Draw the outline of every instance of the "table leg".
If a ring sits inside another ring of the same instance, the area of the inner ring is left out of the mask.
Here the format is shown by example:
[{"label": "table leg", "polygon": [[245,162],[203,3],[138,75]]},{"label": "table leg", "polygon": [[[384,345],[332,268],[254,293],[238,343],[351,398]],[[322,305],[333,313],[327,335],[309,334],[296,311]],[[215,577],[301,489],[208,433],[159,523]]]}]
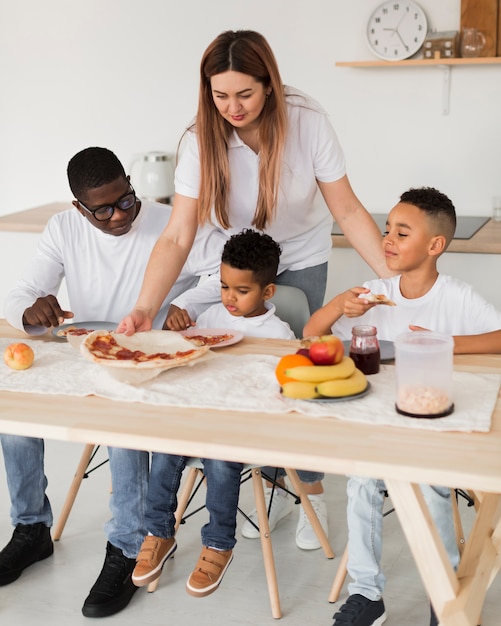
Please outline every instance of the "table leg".
[{"label": "table leg", "polygon": [[479,622],[479,618],[487,590],[494,577],[501,567],[501,494],[482,494],[474,525],[470,533],[457,573],[453,570],[426,504],[419,485],[395,480],[384,480],[426,589],[431,599],[441,626],[476,626]]}]

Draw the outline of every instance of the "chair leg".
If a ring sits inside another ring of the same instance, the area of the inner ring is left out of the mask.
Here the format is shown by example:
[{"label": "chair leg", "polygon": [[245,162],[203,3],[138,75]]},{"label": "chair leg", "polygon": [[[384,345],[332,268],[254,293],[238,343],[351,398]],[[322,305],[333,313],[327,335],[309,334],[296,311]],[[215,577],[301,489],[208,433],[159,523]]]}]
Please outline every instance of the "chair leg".
[{"label": "chair leg", "polygon": [[252,471],[252,478],[256,508],[257,512],[264,565],[273,618],[279,619],[282,616],[280,604],[279,593],[271,541],[271,534],[270,532],[263,485],[260,468],[254,468]]},{"label": "chair leg", "polygon": [[300,481],[296,470],[288,468],[284,468],[292,484],[294,489],[299,496],[304,510],[313,529],[318,539],[327,558],[331,559],[335,556],[332,548],[324,531],[312,506],[301,481]]},{"label": "chair leg", "polygon": [[[176,522],[175,523],[175,531],[177,532],[189,501],[198,475],[203,471],[195,467],[190,467],[188,474],[184,482],[178,499],[178,503],[175,515]],[[159,576],[158,578],[150,583],[147,587],[148,593],[152,593],[157,589],[160,578]]]},{"label": "chair leg", "polygon": [[464,550],[465,544],[465,537],[458,506],[458,502],[456,493],[455,489],[451,489],[452,506],[453,520],[456,538],[457,545],[460,556],[462,556]]},{"label": "chair leg", "polygon": [[332,603],[336,602],[339,596],[341,590],[345,581],[347,574],[348,552],[348,544],[345,549],[341,558],[331,590],[329,596],[328,601]]},{"label": "chair leg", "polygon": [[83,451],[73,479],[57,522],[54,528],[52,535],[54,541],[58,541],[61,536],[77,495],[81,484],[95,448],[95,444],[86,444]]}]

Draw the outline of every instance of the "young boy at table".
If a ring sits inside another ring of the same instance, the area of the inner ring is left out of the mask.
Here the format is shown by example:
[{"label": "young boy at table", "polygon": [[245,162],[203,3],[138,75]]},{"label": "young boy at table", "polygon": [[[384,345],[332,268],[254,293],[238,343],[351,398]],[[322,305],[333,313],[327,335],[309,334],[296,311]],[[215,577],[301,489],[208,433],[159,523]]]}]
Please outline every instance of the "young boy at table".
[{"label": "young boy at table", "polygon": [[[432,188],[420,188],[403,192],[399,202],[389,213],[382,242],[388,269],[398,274],[390,278],[372,280],[338,295],[312,315],[304,330],[305,337],[332,333],[344,339],[350,339],[352,325],[365,324],[376,326],[379,339],[393,341],[399,333],[427,329],[454,336],[455,353],[501,352],[501,313],[479,295],[466,283],[438,272],[437,261],[453,238],[456,222],[454,206],[447,196]],[[353,581],[348,585],[349,599],[334,616],[334,626],[373,626],[382,624],[386,620],[383,594],[385,579],[381,566],[384,481],[350,475],[347,486],[348,554],[348,572]],[[422,490],[453,567],[457,566],[459,558],[455,537],[449,488],[422,485]],[[386,295],[397,306],[389,306],[371,303],[364,297],[370,293]],[[430,626],[436,625],[437,621],[432,608]]]},{"label": "young boy at table", "polygon": [[[294,335],[289,326],[275,315],[275,306],[268,301],[275,293],[275,281],[281,249],[270,236],[248,229],[230,237],[223,249],[220,268],[221,302],[213,305],[196,319],[196,328],[225,328],[230,332],[242,332],[245,336],[293,339]],[[216,591],[233,557],[233,549],[236,543],[235,532],[242,463],[202,459],[207,482],[206,507],[209,513],[209,522],[202,527],[201,534],[203,548],[195,568],[187,581],[186,590],[191,596],[204,597]],[[165,454],[155,454],[152,459],[145,517],[145,525],[148,531],[138,557],[132,580],[137,586],[144,586],[158,578],[166,561],[174,554],[176,547],[174,515],[177,507],[177,492],[188,457]]]},{"label": "young boy at table", "polygon": [[[44,230],[36,253],[23,277],[5,299],[5,316],[11,325],[29,335],[39,335],[73,318],[78,321],[100,320],[118,322],[134,303],[133,299],[140,286],[152,248],[169,220],[171,206],[138,200],[121,163],[114,153],[104,148],[90,147],[76,154],[69,162],[67,170],[69,184],[74,196],[73,207],[52,217]],[[86,617],[102,617],[111,615],[126,607],[137,588],[131,581],[131,574],[146,531],[143,522],[149,467],[149,453],[109,447],[109,454],[113,491],[110,503],[112,518],[105,526],[108,540],[103,568],[81,610]],[[53,522],[52,510],[46,493],[47,481],[44,471],[44,443],[42,439],[7,435],[0,435],[11,502],[11,519],[15,528],[12,538],[0,554],[0,587],[16,580],[25,568],[50,556],[54,551],[49,529]],[[223,243],[227,239],[211,228],[205,228],[197,234],[196,245],[189,257],[178,280],[164,302],[153,326],[160,329],[167,315],[170,300],[197,283],[201,275],[218,271]],[[65,277],[71,311],[63,310],[56,296]]]}]

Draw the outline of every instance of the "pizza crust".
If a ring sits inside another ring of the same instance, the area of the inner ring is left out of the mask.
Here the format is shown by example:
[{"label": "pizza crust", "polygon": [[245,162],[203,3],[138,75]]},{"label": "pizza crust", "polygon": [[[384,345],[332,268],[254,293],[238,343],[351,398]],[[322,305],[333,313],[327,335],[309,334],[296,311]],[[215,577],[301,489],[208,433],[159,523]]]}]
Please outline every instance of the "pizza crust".
[{"label": "pizza crust", "polygon": [[[183,366],[203,357],[209,350],[208,346],[199,347],[188,341],[176,332],[172,331],[154,330],[136,333],[132,337],[103,330],[97,330],[86,336],[80,345],[80,350],[84,357],[93,362],[105,367],[112,376],[124,382],[138,383],[149,379],[168,369]],[[107,351],[96,347],[96,339],[104,346],[108,344],[115,344],[122,350],[143,353],[146,360],[140,360],[129,358],[113,358],[113,351],[107,355]],[[161,354],[167,355],[162,358]]]},{"label": "pizza crust", "polygon": [[377,304],[382,304],[390,306],[396,306],[395,302],[387,298],[387,296],[383,294],[376,294],[370,293],[368,294],[361,294],[361,298],[368,300],[369,302],[373,302]]}]

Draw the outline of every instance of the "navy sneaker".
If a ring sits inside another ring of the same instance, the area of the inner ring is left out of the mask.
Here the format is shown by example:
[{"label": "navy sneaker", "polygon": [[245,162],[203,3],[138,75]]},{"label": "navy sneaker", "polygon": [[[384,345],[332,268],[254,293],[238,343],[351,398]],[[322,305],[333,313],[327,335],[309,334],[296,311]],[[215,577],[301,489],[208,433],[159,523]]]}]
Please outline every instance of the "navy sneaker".
[{"label": "navy sneaker", "polygon": [[430,626],[438,626],[438,621],[434,610],[432,605],[430,603]]},{"label": "navy sneaker", "polygon": [[381,626],[386,620],[385,609],[383,600],[372,601],[359,594],[349,595],[349,597],[347,601],[333,617],[334,621],[333,626]]},{"label": "navy sneaker", "polygon": [[82,612],[85,617],[105,617],[113,615],[125,608],[138,588],[133,584],[131,576],[136,564],[136,559],[126,557],[121,550],[108,542],[106,549],[106,555],[102,570],[83,605]]},{"label": "navy sneaker", "polygon": [[18,524],[15,528],[11,539],[0,553],[0,586],[4,586],[18,579],[25,568],[37,562],[47,558],[53,554],[53,544],[50,534],[50,530],[43,522],[28,525]]}]

